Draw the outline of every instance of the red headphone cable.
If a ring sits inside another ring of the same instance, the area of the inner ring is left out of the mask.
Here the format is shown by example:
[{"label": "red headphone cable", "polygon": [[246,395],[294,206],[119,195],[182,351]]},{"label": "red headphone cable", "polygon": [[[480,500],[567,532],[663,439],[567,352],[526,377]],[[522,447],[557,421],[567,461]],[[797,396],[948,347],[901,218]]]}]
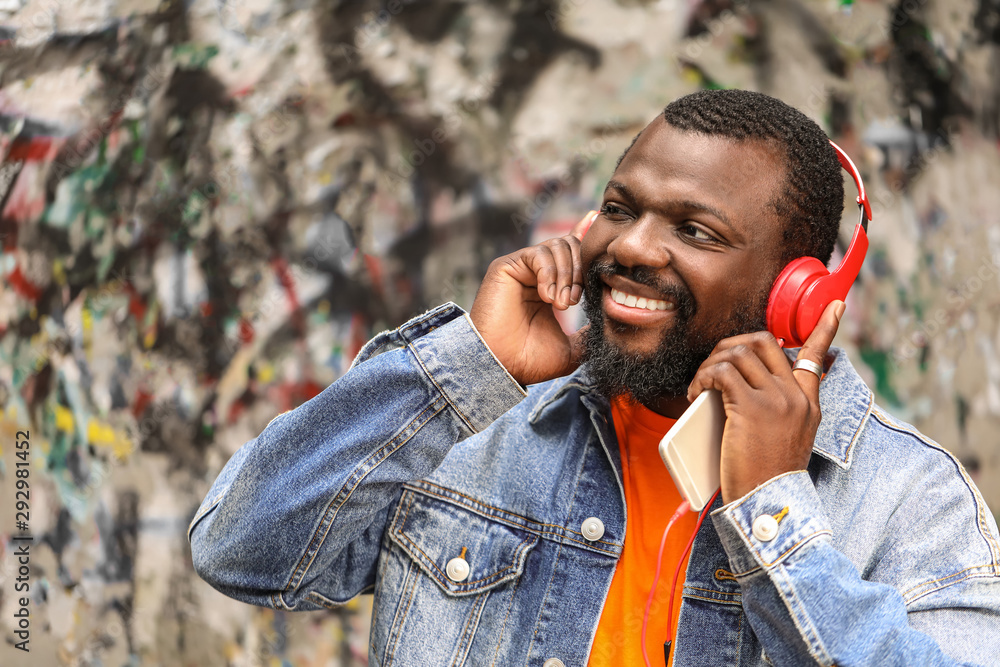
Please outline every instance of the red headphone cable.
[{"label": "red headphone cable", "polygon": [[646,647],[646,635],[650,609],[655,593],[660,574],[663,552],[667,536],[672,526],[690,507],[688,502],[685,498],[680,504],[668,522],[663,533],[659,549],[655,574],[652,587],[648,596],[643,619],[641,634],[641,647],[643,657],[646,667],[651,667]]},{"label": "red headphone cable", "polygon": [[[686,498],[678,507],[666,526],[662,536],[657,559],[657,564],[652,587],[648,596],[643,619],[641,635],[641,648],[646,667],[651,667],[646,647],[646,639],[650,608],[654,597],[660,574],[662,562],[662,557],[667,536],[673,525],[679,517],[691,507]],[[668,606],[668,621],[667,626],[669,641],[672,641],[673,634],[671,629],[673,605],[677,580],[683,563],[693,544],[695,538],[710,508],[721,490],[719,488],[702,510],[695,528],[686,546],[679,559],[670,588],[670,596]]]}]

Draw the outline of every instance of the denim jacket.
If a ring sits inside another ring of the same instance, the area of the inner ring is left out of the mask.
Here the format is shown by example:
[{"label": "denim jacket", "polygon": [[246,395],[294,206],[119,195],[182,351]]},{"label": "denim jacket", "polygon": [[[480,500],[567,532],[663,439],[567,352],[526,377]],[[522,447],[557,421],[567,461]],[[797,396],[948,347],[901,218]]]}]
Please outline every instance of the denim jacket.
[{"label": "denim jacket", "polygon": [[[306,403],[273,419],[259,436],[240,447],[221,472],[188,528],[195,569],[214,588],[238,600],[284,610],[315,610],[340,606],[363,592],[375,594],[369,649],[371,665],[407,667],[450,665],[586,665],[604,603],[625,538],[626,515],[619,454],[608,400],[589,383],[585,370],[523,390],[497,361],[461,309],[448,303],[370,340],[346,374]],[[882,411],[842,350],[837,355],[819,389],[822,415],[809,470],[783,474],[724,507],[718,499],[694,540],[673,651],[674,665],[1000,665],[1000,541],[994,519],[967,473],[946,450]],[[754,529],[755,520],[767,514],[779,518],[776,534]],[[625,625],[641,623],[641,609]]]}]

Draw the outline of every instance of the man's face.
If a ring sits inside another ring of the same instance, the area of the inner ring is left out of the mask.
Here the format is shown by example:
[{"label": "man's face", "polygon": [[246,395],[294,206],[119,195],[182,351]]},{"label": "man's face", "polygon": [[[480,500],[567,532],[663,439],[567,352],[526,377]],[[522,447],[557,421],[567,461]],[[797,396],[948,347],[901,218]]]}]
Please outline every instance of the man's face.
[{"label": "man's face", "polygon": [[764,315],[770,286],[781,267],[775,262],[784,227],[770,204],[779,194],[784,181],[784,165],[777,150],[759,141],[736,142],[727,138],[677,130],[659,117],[646,128],[620,164],[605,190],[602,210],[582,242],[582,257],[585,274],[584,307],[591,323],[585,359],[597,384],[612,395],[627,391],[644,404],[665,413],[676,412],[696,369],[722,338],[765,328]]}]

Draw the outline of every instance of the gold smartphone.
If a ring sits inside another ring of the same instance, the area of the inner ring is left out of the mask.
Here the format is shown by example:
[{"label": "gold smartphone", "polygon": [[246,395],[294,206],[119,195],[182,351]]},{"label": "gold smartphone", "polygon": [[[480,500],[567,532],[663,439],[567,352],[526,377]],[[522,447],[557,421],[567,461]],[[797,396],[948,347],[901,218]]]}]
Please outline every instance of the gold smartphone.
[{"label": "gold smartphone", "polygon": [[721,444],[726,417],[721,394],[717,389],[703,390],[662,439],[659,446],[659,453],[680,493],[688,500],[692,511],[701,511],[720,486]]}]

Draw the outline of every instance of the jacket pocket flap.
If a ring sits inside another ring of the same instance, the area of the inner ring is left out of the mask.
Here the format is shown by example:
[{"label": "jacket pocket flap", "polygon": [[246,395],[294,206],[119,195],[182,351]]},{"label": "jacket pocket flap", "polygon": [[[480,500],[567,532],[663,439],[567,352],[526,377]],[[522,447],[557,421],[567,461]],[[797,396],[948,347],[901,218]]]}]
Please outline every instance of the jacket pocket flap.
[{"label": "jacket pocket flap", "polygon": [[[538,535],[513,528],[447,502],[406,490],[403,494],[389,530],[389,538],[405,551],[448,595],[467,595],[481,592],[520,576],[528,553],[538,542]],[[456,559],[464,561],[467,566],[457,562],[453,564],[450,577],[448,563]]]}]

